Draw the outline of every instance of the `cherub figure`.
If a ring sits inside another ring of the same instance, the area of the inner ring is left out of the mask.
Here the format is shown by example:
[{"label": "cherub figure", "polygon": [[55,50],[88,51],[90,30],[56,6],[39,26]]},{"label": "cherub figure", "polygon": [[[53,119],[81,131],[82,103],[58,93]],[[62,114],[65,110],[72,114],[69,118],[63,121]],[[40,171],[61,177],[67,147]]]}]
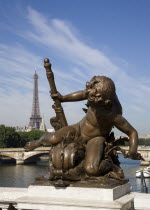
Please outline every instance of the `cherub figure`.
[{"label": "cherub figure", "polygon": [[51,134],[47,134],[43,136],[38,140],[29,142],[26,146],[26,150],[32,150],[42,145],[49,145],[53,146],[57,145],[65,139],[69,134],[73,134],[73,142],[80,143],[84,142],[86,144],[85,155],[83,166],[85,171],[88,176],[98,176],[109,170],[110,165],[108,163],[104,165],[103,159],[104,155],[104,151],[107,139],[113,127],[115,127],[124,133],[129,137],[129,151],[126,156],[135,159],[137,154],[138,140],[138,136],[137,132],[122,115],[122,108],[117,96],[115,87],[114,83],[110,78],[103,76],[94,76],[91,81],[86,83],[86,89],[63,96],[59,93],[54,96],[58,98],[62,102],[68,102],[75,101],[88,100],[87,104],[88,106],[87,112],[85,116],[82,120],[77,123],[73,125],[64,127]]}]

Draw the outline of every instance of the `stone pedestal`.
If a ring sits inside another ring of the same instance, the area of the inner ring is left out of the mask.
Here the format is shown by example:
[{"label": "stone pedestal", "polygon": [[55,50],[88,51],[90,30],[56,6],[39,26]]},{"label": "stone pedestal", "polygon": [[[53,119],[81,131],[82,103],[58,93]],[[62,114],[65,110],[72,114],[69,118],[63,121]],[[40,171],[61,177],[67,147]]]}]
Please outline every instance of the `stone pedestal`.
[{"label": "stone pedestal", "polygon": [[134,206],[136,210],[150,210],[150,194],[141,193],[135,192],[131,193],[134,195]]},{"label": "stone pedestal", "polygon": [[18,210],[19,209],[33,209],[50,210],[48,209],[55,210],[71,210],[88,209],[86,210],[94,209],[109,210],[113,209],[124,210],[129,210],[133,209],[133,196],[129,194],[130,192],[130,185],[131,184],[127,183],[123,185],[121,185],[112,189],[96,188],[88,188],[72,187],[68,187],[66,188],[62,187],[56,188],[52,186],[34,186],[34,185],[29,187],[27,195],[16,200]]}]

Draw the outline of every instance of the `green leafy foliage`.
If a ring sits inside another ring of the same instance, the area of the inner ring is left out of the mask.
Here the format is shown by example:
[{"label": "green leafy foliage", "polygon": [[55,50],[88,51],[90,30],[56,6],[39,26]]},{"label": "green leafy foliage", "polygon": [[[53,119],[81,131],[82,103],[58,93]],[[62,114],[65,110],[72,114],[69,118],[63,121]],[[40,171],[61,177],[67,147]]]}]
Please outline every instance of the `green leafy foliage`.
[{"label": "green leafy foliage", "polygon": [[139,139],[139,146],[150,146],[150,139]]},{"label": "green leafy foliage", "polygon": [[[140,146],[150,146],[150,139],[141,139],[140,137],[138,144]],[[127,141],[122,144],[119,145],[123,146],[129,146],[129,142]]]},{"label": "green leafy foliage", "polygon": [[19,134],[15,131],[15,128],[11,127],[7,127],[4,125],[0,125],[0,147],[3,148],[17,147],[21,147],[21,138]]},{"label": "green leafy foliage", "polygon": [[14,127],[8,127],[4,125],[0,125],[0,148],[15,148],[24,147],[26,143],[30,141],[39,139],[40,137],[46,133],[45,131],[35,130],[28,132],[16,132]]},{"label": "green leafy foliage", "polygon": [[33,140],[37,140],[41,138],[41,136],[45,134],[46,133],[48,133],[46,131],[34,130],[33,131],[27,132],[18,132],[19,136],[20,134],[21,139],[21,143],[22,147],[24,147],[26,143]]}]

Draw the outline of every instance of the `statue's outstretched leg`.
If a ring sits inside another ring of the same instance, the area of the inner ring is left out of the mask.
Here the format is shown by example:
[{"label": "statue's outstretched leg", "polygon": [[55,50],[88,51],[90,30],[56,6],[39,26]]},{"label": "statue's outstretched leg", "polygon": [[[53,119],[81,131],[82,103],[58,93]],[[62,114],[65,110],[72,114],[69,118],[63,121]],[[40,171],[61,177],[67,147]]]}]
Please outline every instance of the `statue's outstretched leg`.
[{"label": "statue's outstretched leg", "polygon": [[103,158],[104,152],[105,140],[107,140],[103,137],[98,137],[91,139],[88,143],[86,149],[86,153],[85,157],[84,168],[87,174],[91,176],[99,175],[100,171],[99,173],[99,167],[101,162]]},{"label": "statue's outstretched leg", "polygon": [[27,143],[24,148],[25,148],[26,151],[31,151],[38,147],[45,145],[49,145],[52,146],[56,145],[66,138],[68,135],[73,136],[75,136],[75,134],[77,131],[76,127],[74,126],[68,126],[64,127],[60,129],[53,133],[47,133],[42,136],[39,140],[35,140]]}]

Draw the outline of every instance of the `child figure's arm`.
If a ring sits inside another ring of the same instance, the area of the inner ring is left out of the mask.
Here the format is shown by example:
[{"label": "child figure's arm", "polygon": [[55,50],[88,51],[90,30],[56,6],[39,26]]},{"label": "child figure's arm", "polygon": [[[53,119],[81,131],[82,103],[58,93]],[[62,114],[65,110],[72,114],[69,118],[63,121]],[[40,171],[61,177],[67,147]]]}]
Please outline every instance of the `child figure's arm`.
[{"label": "child figure's arm", "polygon": [[121,131],[127,135],[128,135],[129,139],[129,151],[127,155],[129,155],[127,156],[134,159],[134,157],[135,157],[137,153],[138,141],[138,134],[136,130],[132,127],[126,119],[121,116],[123,115],[117,115],[114,121],[114,123],[115,127],[119,129]]},{"label": "child figure's arm", "polygon": [[53,99],[54,98],[57,97],[61,102],[65,102],[80,101],[88,99],[87,98],[86,90],[82,90],[80,91],[79,91],[69,94],[63,96],[59,93],[51,95]]}]

